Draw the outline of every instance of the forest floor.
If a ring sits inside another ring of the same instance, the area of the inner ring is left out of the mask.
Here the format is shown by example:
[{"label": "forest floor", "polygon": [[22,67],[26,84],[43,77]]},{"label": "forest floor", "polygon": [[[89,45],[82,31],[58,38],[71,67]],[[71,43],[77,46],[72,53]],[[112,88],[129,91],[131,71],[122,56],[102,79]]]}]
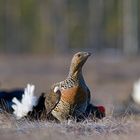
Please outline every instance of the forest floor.
[{"label": "forest floor", "polygon": [[[122,108],[125,101],[128,100],[130,94],[132,93],[133,83],[140,78],[140,57],[129,57],[109,55],[99,55],[97,56],[91,56],[87,61],[83,69],[85,80],[90,89],[93,103],[99,105],[104,105],[106,109],[106,116],[104,119],[97,122],[93,122],[92,120],[85,120],[84,122],[78,123],[71,121],[66,122],[59,124],[59,123],[43,121],[31,121],[24,119],[17,121],[12,115],[1,113],[0,116],[0,139],[29,139],[34,140],[55,139],[62,140],[66,139],[70,140],[75,139],[86,139],[88,140],[96,138],[100,140],[104,139],[115,140],[123,139],[125,140],[134,139],[138,139],[140,135],[139,133],[140,127],[140,116],[135,114],[127,115],[127,107],[122,113],[123,115],[115,117],[113,115],[116,109]],[[72,55],[46,55],[41,56],[31,55],[4,55],[0,54],[0,88],[8,90],[21,87],[26,87],[27,83],[36,84],[35,93],[38,97],[42,92],[48,92],[50,86],[55,82],[61,81],[67,76]]]}]

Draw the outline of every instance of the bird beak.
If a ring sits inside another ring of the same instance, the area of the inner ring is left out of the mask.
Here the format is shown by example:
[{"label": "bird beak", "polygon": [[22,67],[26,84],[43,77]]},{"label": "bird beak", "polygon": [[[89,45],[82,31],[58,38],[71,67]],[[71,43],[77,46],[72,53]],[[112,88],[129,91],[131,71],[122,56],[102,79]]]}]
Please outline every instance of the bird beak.
[{"label": "bird beak", "polygon": [[84,56],[85,54],[85,57],[89,58],[88,57],[92,54],[89,52],[85,52]]}]

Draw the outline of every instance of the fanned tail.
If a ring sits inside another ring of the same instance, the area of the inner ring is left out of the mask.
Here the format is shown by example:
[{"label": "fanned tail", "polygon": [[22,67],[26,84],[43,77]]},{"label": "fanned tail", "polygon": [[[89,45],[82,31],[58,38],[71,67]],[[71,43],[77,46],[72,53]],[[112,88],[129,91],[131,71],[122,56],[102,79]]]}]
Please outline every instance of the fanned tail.
[{"label": "fanned tail", "polygon": [[139,80],[135,82],[133,86],[133,90],[132,97],[134,101],[135,102],[140,105],[140,78]]},{"label": "fanned tail", "polygon": [[19,119],[27,115],[28,113],[29,112],[33,110],[33,107],[37,105],[37,97],[34,96],[35,85],[34,87],[34,85],[27,84],[27,86],[24,91],[24,95],[23,93],[22,98],[20,102],[15,96],[12,100],[12,101],[14,104],[13,103],[12,107],[14,111],[13,113],[14,113],[17,118],[18,119]]}]

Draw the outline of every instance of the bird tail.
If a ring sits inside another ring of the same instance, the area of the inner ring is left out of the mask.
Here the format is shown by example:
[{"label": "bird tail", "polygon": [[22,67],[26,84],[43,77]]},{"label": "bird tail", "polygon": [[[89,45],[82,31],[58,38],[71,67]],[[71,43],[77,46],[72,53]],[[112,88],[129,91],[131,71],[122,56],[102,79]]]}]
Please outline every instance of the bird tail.
[{"label": "bird tail", "polygon": [[13,113],[14,113],[17,118],[18,119],[19,119],[27,115],[28,113],[29,112],[33,110],[33,107],[37,105],[37,97],[34,96],[34,94],[35,86],[33,85],[27,84],[27,86],[24,90],[24,95],[23,93],[22,98],[20,102],[15,96],[12,100],[12,101],[14,104],[13,103],[12,107],[14,111]]},{"label": "bird tail", "polygon": [[133,90],[132,97],[135,103],[136,102],[138,104],[140,104],[140,78],[139,80],[135,82],[133,86]]}]

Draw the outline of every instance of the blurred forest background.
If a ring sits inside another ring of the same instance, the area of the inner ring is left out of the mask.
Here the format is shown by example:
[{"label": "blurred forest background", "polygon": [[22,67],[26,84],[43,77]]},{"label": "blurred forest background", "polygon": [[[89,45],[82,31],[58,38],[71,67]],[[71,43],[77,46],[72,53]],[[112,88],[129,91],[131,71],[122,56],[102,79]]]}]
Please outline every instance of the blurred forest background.
[{"label": "blurred forest background", "polygon": [[124,54],[138,54],[140,47],[139,43],[140,31],[140,1],[138,0],[72,0],[0,0],[0,52],[3,53],[26,53],[24,52],[33,53],[67,52],[68,52],[74,49],[91,50],[98,52],[112,52]]},{"label": "blurred forest background", "polygon": [[[46,138],[51,139],[71,140],[74,133],[75,139],[92,139],[96,137],[95,132],[99,136],[95,139],[101,139],[100,135],[105,139],[117,140],[124,139],[130,140],[139,138],[140,123],[140,116],[139,120],[133,118],[133,114],[129,119],[120,117],[120,120],[112,118],[113,115],[119,116],[121,114],[125,116],[129,112],[135,111],[135,109],[131,108],[131,95],[133,92],[133,85],[140,77],[140,0],[0,0],[0,90],[10,90],[15,88],[26,87],[27,83],[33,84],[36,86],[35,95],[39,96],[43,92],[49,94],[51,85],[56,82],[61,81],[67,76],[71,58],[74,53],[83,50],[90,51],[94,54],[89,58],[84,67],[83,72],[85,80],[91,92],[91,102],[97,105],[103,105],[106,109],[107,119],[93,125],[92,126],[89,122],[76,125],[71,125],[71,122],[66,125],[51,124],[47,123],[42,125],[42,122],[35,124],[31,122],[31,126],[24,121],[22,122],[15,122],[12,117],[7,119],[0,114],[0,139],[5,139],[1,136],[6,136],[12,139],[35,139],[45,140]],[[19,137],[14,138],[14,134],[15,130]],[[133,133],[129,133],[129,129],[133,129]],[[140,108],[138,105],[138,110],[140,114]],[[82,137],[78,137],[80,133]],[[124,134],[122,138],[120,134]],[[112,119],[107,118],[111,116]]]}]

